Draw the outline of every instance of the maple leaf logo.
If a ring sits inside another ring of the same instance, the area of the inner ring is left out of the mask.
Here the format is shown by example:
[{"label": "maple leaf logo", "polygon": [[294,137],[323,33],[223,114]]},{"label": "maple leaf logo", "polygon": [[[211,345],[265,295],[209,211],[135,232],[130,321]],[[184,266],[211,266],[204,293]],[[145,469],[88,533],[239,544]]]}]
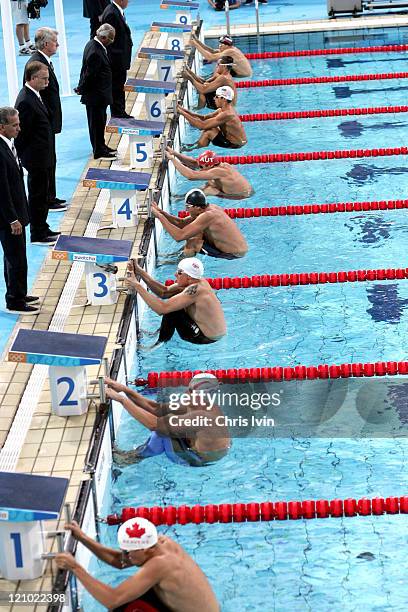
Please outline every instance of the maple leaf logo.
[{"label": "maple leaf logo", "polygon": [[137,522],[136,522],[132,525],[133,526],[126,529],[126,532],[129,537],[133,537],[138,538],[142,537],[146,532],[146,531],[142,526],[141,528]]}]

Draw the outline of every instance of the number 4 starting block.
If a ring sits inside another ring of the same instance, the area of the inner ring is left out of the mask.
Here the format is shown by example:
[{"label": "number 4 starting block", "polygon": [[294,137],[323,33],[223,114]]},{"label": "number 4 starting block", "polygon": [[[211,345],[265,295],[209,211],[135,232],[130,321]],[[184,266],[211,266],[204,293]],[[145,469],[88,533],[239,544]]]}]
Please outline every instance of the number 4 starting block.
[{"label": "number 4 starting block", "polygon": [[86,365],[99,365],[103,358],[107,341],[107,337],[36,330],[20,329],[8,353],[8,361],[22,363],[48,365],[51,395],[51,403],[54,414],[64,417],[81,415],[86,413],[88,408]]},{"label": "number 4 starting block", "polygon": [[163,33],[167,33],[167,48],[173,50],[180,51],[184,50],[184,42],[183,33],[191,33],[192,30],[192,26],[188,24],[176,23],[156,22],[152,22],[151,27],[151,31],[155,31]]},{"label": "number 4 starting block", "polygon": [[162,0],[160,7],[162,9],[176,9],[176,22],[186,25],[187,24],[191,24],[192,20],[191,15],[191,11],[199,11],[199,3],[186,0]]},{"label": "number 4 starting block", "polygon": [[138,53],[138,58],[144,59],[157,60],[157,76],[158,80],[167,81],[174,81],[175,76],[174,73],[174,62],[177,60],[182,60],[184,57],[184,51],[180,51],[162,48],[158,48],[142,47]]}]

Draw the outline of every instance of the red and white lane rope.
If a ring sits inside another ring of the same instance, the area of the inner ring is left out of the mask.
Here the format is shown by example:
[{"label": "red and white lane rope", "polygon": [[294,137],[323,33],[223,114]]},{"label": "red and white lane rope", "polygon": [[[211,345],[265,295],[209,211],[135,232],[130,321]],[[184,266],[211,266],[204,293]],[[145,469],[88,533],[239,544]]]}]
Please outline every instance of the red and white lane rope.
[{"label": "red and white lane rope", "polygon": [[368,107],[341,109],[325,109],[267,113],[245,114],[239,115],[241,122],[249,122],[298,119],[328,117],[381,114],[392,113],[401,113],[408,112],[408,106],[385,106],[381,107]]},{"label": "red and white lane rope", "polygon": [[365,53],[377,53],[381,52],[385,53],[390,52],[402,52],[408,50],[408,45],[400,44],[395,45],[386,45],[366,47],[350,47],[326,49],[300,50],[271,52],[253,53],[244,54],[249,60],[268,59],[275,59],[291,57],[304,57],[328,55],[356,54]]},{"label": "red and white lane rope", "polygon": [[293,85],[314,84],[346,82],[367,81],[379,80],[400,79],[408,78],[408,72],[398,72],[394,73],[386,73],[364,74],[333,76],[311,77],[302,77],[282,79],[247,80],[237,81],[236,84],[236,88],[252,88],[261,87],[280,86]]}]

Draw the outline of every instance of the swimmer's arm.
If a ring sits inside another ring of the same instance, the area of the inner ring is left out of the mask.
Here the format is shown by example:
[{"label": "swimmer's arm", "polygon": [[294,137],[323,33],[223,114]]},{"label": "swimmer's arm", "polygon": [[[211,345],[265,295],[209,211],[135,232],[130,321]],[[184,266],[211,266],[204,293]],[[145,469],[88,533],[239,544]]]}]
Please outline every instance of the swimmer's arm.
[{"label": "swimmer's arm", "polygon": [[[146,283],[150,290],[154,292],[158,297],[165,299],[170,297],[182,291],[177,284],[172,285],[168,287],[152,278],[145,270],[138,266],[137,268],[137,272],[140,276]],[[132,278],[127,279],[129,284],[133,285]]]},{"label": "swimmer's arm", "polygon": [[192,168],[198,168],[198,164],[197,160],[191,157],[185,155],[174,150],[167,146],[166,150],[169,154],[178,160],[179,160],[185,165]]},{"label": "swimmer's arm", "polygon": [[200,118],[192,117],[188,118],[189,123],[194,127],[199,129],[206,130],[222,125],[232,118],[232,113],[225,111],[217,112]]},{"label": "swimmer's arm", "polygon": [[192,43],[197,49],[204,58],[211,61],[214,61],[222,57],[222,53],[220,51],[208,46],[203,43],[196,37],[192,35]]},{"label": "swimmer's arm", "polygon": [[104,546],[87,535],[85,533],[75,522],[69,523],[65,526],[66,529],[70,529],[74,538],[83,545],[102,561],[116,568],[120,569],[123,567],[122,562],[122,555],[121,551]]},{"label": "swimmer's arm", "polygon": [[142,395],[129,387],[112,379],[108,377],[105,377],[105,383],[108,388],[112,389],[118,393],[125,393],[128,398],[146,410],[156,409],[159,405],[159,403],[153,400],[146,398]]},{"label": "swimmer's arm", "polygon": [[172,297],[165,301],[161,300],[150,293],[138,282],[135,288],[137,292],[150,308],[159,315],[162,315],[184,309],[195,302],[198,289],[198,285],[191,285],[181,293]]},{"label": "swimmer's arm", "polygon": [[[176,159],[171,159],[175,167],[182,176],[191,180],[200,180],[207,177],[204,176],[204,172],[197,169],[194,169],[185,165],[185,164],[180,161]],[[198,169],[198,164],[194,167]]]},{"label": "swimmer's arm", "polygon": [[157,427],[158,417],[150,411],[144,409],[126,397],[121,396],[117,400],[125,409],[130,415],[147,428],[152,431],[156,431]]},{"label": "swimmer's arm", "polygon": [[195,86],[198,92],[204,94],[214,92],[217,88],[225,85],[225,79],[223,75],[216,75],[216,77],[202,84],[194,83]]},{"label": "swimmer's arm", "polygon": [[[196,219],[191,221],[188,225],[183,228],[179,228],[175,226],[162,215],[160,213],[158,217],[164,228],[175,241],[179,242],[186,240],[203,232],[207,228],[209,223],[208,218],[206,213],[204,213],[199,215]],[[200,178],[204,178],[202,174]]]},{"label": "swimmer's arm", "polygon": [[157,205],[153,204],[153,212],[154,216],[158,218],[161,217],[165,217],[172,225],[177,227],[182,228],[189,224],[192,220],[190,216],[182,219],[171,214],[158,207]]}]

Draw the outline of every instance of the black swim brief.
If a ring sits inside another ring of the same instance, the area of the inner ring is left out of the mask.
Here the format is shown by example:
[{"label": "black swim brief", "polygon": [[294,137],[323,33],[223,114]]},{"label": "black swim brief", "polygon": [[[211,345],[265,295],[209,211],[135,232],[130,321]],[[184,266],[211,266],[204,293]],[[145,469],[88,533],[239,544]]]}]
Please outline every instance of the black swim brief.
[{"label": "black swim brief", "polygon": [[[163,603],[161,601],[156,594],[153,589],[149,589],[149,590],[136,600],[130,602],[112,610],[112,612],[132,612],[140,610],[144,610],[148,609],[152,611],[161,612],[171,612],[169,608]],[[140,602],[140,606],[138,605]]]},{"label": "black swim brief", "polygon": [[219,147],[236,149],[241,148],[242,145],[240,145],[232,143],[228,140],[226,138],[223,133],[220,130],[218,133],[212,141],[212,144]]},{"label": "black swim brief", "polygon": [[166,342],[170,340],[174,334],[176,330],[181,338],[186,341],[195,344],[208,344],[216,342],[216,340],[206,337],[195,322],[184,309],[163,315],[159,335],[158,342]]},{"label": "black swim brief", "polygon": [[204,240],[203,245],[200,251],[200,253],[211,257],[229,260],[237,259],[241,256],[233,254],[221,252],[213,245]]},{"label": "black swim brief", "polygon": [[215,102],[215,91],[213,91],[205,94],[206,104],[207,108],[216,110],[217,108]]}]

